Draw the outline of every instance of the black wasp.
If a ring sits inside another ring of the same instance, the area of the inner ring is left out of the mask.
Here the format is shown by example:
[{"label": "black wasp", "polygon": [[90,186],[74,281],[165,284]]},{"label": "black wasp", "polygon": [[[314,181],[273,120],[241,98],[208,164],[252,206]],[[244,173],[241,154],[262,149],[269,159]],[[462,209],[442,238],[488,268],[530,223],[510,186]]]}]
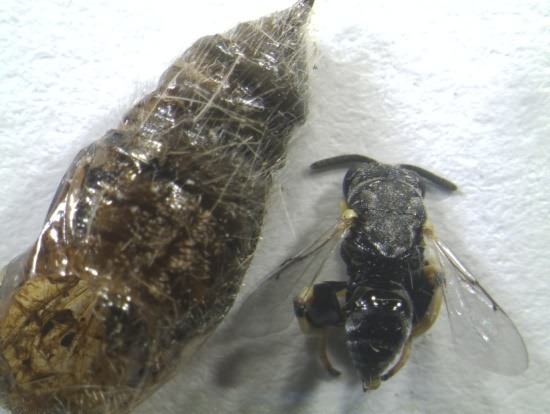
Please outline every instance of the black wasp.
[{"label": "black wasp", "polygon": [[[429,222],[423,200],[427,182],[447,191],[453,191],[458,188],[449,181],[421,168],[411,165],[388,165],[360,155],[344,155],[316,162],[310,167],[315,170],[351,164],[343,182],[344,200],[339,221],[312,244],[284,262],[244,303],[240,314],[244,316],[244,336],[257,336],[284,330],[292,319],[290,300],[294,305],[294,314],[303,333],[320,336],[320,359],[331,374],[337,375],[338,371],[332,367],[327,354],[327,336],[329,328],[339,327],[345,330],[347,348],[354,366],[361,376],[364,390],[374,389],[401,369],[409,357],[413,339],[427,331],[436,320],[443,297],[448,311],[455,348],[458,353],[491,371],[507,375],[521,374],[528,366],[527,350],[517,329],[503,310],[445,244],[436,237]],[[315,283],[331,253],[340,244],[341,256],[347,269],[348,280]]]}]

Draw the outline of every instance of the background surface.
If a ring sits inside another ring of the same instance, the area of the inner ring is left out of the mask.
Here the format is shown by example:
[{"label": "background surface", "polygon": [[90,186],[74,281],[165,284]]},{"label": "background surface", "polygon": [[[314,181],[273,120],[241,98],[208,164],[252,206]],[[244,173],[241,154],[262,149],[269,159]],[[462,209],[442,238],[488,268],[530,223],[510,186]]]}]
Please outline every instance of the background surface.
[{"label": "background surface", "polygon": [[[261,339],[240,349],[223,327],[189,367],[145,404],[139,412],[176,413],[248,412],[253,413],[394,413],[546,412],[550,404],[549,252],[550,240],[549,46],[550,6],[546,0],[406,1],[316,0],[310,31],[314,46],[311,82],[311,111],[307,124],[297,132],[285,170],[280,174],[258,252],[242,292],[246,292],[319,229],[330,226],[337,217],[342,171],[309,176],[307,166],[315,160],[343,153],[361,153],[389,163],[403,162],[420,165],[451,179],[460,186],[460,192],[449,196],[433,192],[426,197],[430,215],[442,239],[448,242],[510,315],[523,335],[530,354],[530,368],[525,374],[513,378],[494,375],[464,362],[453,353],[444,314],[432,331],[417,341],[409,364],[378,390],[365,396],[345,357],[333,357],[344,373],[340,379],[329,379],[317,363],[315,346],[289,328],[286,337]],[[149,89],[172,60],[200,36],[226,30],[240,21],[253,19],[290,5],[288,1],[255,2],[246,0],[189,2],[180,0],[132,1],[3,1],[0,5],[0,165],[0,263],[4,263],[30,245],[36,237],[56,186],[75,153],[115,124],[128,105]]]}]

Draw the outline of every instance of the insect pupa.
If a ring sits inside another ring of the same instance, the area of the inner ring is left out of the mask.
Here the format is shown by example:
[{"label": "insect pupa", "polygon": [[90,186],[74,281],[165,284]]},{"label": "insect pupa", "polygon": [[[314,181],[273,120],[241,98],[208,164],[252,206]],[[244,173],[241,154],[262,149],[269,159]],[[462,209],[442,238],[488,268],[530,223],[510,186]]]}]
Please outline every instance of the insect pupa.
[{"label": "insect pupa", "polygon": [[[312,164],[313,171],[349,165],[342,187],[344,196],[340,219],[312,243],[289,258],[253,291],[239,310],[242,336],[257,337],[284,331],[295,317],[302,333],[319,339],[319,360],[330,375],[337,376],[341,373],[330,362],[327,344],[328,337],[338,331],[345,336],[345,343],[349,357],[363,384],[363,391],[376,389],[399,372],[409,358],[415,339],[427,332],[436,321],[443,302],[447,310],[455,351],[465,359],[489,371],[505,375],[521,375],[528,367],[528,351],[520,333],[514,323],[451,249],[436,236],[427,214],[424,199],[427,184],[448,191],[456,191],[455,184],[425,169],[410,164],[388,165],[364,156],[351,154],[325,159]],[[322,280],[325,264],[338,249],[346,270],[347,280]]]},{"label": "insect pupa", "polygon": [[307,65],[304,30],[314,0],[301,0],[290,8],[253,22],[242,23],[225,33],[201,38],[173,63],[162,76],[156,89],[128,111],[119,126],[79,152],[60,184],[36,243],[2,269],[0,292],[0,373],[2,380],[2,404],[14,413],[128,413],[172,375],[206,339],[231,307],[257,243],[273,171],[281,165],[292,129],[306,118]]}]

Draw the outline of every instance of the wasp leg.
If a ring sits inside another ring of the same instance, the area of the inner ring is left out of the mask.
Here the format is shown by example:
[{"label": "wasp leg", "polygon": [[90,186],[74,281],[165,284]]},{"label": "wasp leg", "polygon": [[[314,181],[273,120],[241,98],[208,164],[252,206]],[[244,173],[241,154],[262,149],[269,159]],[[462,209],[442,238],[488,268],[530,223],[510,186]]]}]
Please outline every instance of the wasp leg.
[{"label": "wasp leg", "polygon": [[341,326],[344,321],[341,305],[347,291],[347,283],[343,282],[324,282],[305,288],[298,294],[294,300],[294,309],[301,331],[306,335],[317,336],[320,341],[319,357],[321,362],[329,374],[333,376],[337,376],[341,373],[334,368],[329,359],[327,350],[328,338],[328,328],[336,326]]},{"label": "wasp leg", "polygon": [[428,307],[422,319],[417,322],[412,330],[411,337],[417,337],[429,330],[436,320],[440,310],[442,302],[442,291],[439,282],[439,270],[434,266],[429,264],[424,267],[423,272],[424,277],[427,279],[434,288],[432,298]]},{"label": "wasp leg", "polygon": [[297,319],[300,329],[304,335],[314,335],[315,329],[309,320],[307,314],[307,310],[313,301],[313,287],[306,287],[295,297],[293,302],[294,306],[294,313]]},{"label": "wasp leg", "polygon": [[412,335],[407,341],[404,346],[403,350],[399,359],[397,362],[390,370],[380,377],[381,381],[386,381],[394,375],[405,365],[409,358],[411,352],[412,342]]},{"label": "wasp leg", "polygon": [[328,347],[327,348],[328,340],[328,329],[324,328],[322,331],[320,337],[320,344],[319,355],[321,362],[327,371],[331,376],[335,377],[340,376],[341,372],[335,368],[331,363],[329,359],[327,351]]}]

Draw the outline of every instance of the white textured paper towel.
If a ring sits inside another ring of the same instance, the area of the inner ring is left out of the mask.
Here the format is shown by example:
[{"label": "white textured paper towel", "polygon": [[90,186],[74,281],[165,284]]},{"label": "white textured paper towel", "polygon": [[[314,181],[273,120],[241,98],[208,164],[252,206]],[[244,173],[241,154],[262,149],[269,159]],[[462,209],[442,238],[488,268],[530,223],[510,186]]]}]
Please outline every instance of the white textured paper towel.
[{"label": "white textured paper towel", "polygon": [[[270,350],[275,361],[269,376],[251,370],[244,387],[211,385],[212,361],[223,359],[224,344],[215,336],[196,362],[144,406],[140,412],[175,413],[245,412],[256,413],[395,413],[544,413],[550,406],[549,250],[550,242],[550,53],[550,6],[546,0],[409,1],[317,0],[310,28],[317,52],[311,83],[312,109],[306,126],[299,131],[273,197],[273,205],[249,279],[252,285],[290,254],[307,230],[327,226],[336,218],[342,171],[309,176],[306,167],[317,159],[343,153],[361,153],[386,162],[419,164],[458,183],[461,192],[448,196],[427,194],[430,215],[440,234],[472,268],[518,326],[530,352],[530,369],[518,378],[501,377],[468,365],[453,354],[443,317],[430,333],[416,342],[408,365],[377,391],[364,395],[353,373],[332,381],[317,367],[315,348],[307,349],[301,337],[289,337],[285,348]],[[36,236],[57,184],[76,152],[114,124],[129,102],[142,93],[173,59],[198,37],[225,30],[237,23],[289,6],[287,1],[205,1],[195,4],[183,0],[129,1],[26,1],[4,0],[0,6],[0,96],[3,112],[0,122],[0,263],[5,262],[28,246]],[[308,380],[280,379],[277,371],[289,354],[301,356],[304,369],[298,364],[295,372]],[[283,389],[286,397],[278,405],[260,397]],[[306,384],[292,388],[284,384]]]}]

